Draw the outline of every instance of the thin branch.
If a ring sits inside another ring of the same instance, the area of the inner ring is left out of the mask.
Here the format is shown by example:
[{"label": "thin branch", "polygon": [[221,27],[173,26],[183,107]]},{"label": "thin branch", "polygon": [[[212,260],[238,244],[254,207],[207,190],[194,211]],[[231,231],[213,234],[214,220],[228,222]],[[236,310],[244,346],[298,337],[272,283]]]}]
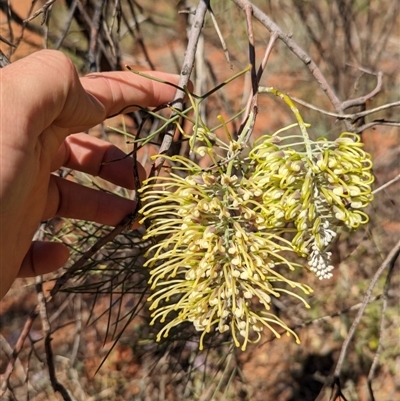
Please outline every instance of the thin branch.
[{"label": "thin branch", "polygon": [[[342,115],[344,113],[341,102],[336,95],[319,68],[311,58],[291,37],[291,36],[283,32],[280,27],[271,20],[265,13],[252,4],[252,9],[254,17],[262,23],[271,33],[274,32],[278,35],[279,39],[283,41],[286,45],[306,66],[310,71],[322,89],[326,94],[333,105],[338,114]],[[243,9],[250,4],[248,0],[232,0],[236,5]],[[348,129],[351,129],[350,125],[345,120],[346,126],[349,125]]]},{"label": "thin branch", "polygon": [[[0,42],[2,42],[6,44],[11,47],[16,47],[13,43],[1,35],[0,36]],[[0,52],[3,54],[5,53]]]},{"label": "thin branch", "polygon": [[7,23],[9,38],[11,43],[13,43],[13,46],[10,46],[14,48],[16,47],[14,43],[14,31],[12,25],[11,10],[11,5],[9,1],[7,5],[8,9],[7,12],[4,13],[7,15]]},{"label": "thin branch", "polygon": [[7,389],[10,378],[15,366],[16,361],[23,347],[25,341],[28,336],[34,322],[39,314],[39,309],[37,305],[30,313],[21,332],[8,363],[6,370],[4,374],[0,375],[1,382],[0,391],[0,399],[4,395]]},{"label": "thin branch", "polygon": [[384,110],[395,107],[399,107],[400,105],[400,101],[395,101],[397,102],[388,103],[386,104],[372,109],[359,112],[353,114],[354,118],[358,118],[370,115],[371,114]]},{"label": "thin branch", "polygon": [[30,17],[24,20],[25,24],[26,23],[31,21],[41,14],[43,14],[41,21],[41,25],[42,25],[47,21],[49,12],[50,12],[53,5],[57,0],[48,0],[45,4]]},{"label": "thin branch", "polygon": [[2,68],[10,64],[10,61],[9,60],[4,53],[0,50],[0,68]]},{"label": "thin branch", "polygon": [[[24,20],[15,12],[11,6],[12,5],[8,6],[7,2],[2,1],[0,0],[0,10],[4,12],[8,17],[12,21],[19,25],[22,28],[20,37],[17,40],[13,41],[13,48],[17,48],[19,44],[23,37],[25,29],[38,35],[45,38],[46,31],[43,27],[30,23],[24,23]],[[85,52],[78,48],[76,43],[64,41],[63,48],[67,49],[83,59],[87,58],[86,57],[86,52]],[[48,32],[49,39],[55,42],[58,40],[58,36],[52,33],[53,32]],[[37,44],[28,42],[29,43],[37,47]]]},{"label": "thin branch", "polygon": [[47,301],[43,291],[43,276],[37,276],[36,281],[36,286],[38,298],[39,316],[40,314],[44,336],[44,342],[46,357],[46,361],[49,374],[50,381],[54,392],[59,392],[65,401],[72,401],[72,400],[68,392],[62,384],[57,380],[54,362],[54,358],[52,349],[51,344],[52,339],[51,334],[51,327],[48,316],[47,311]]},{"label": "thin branch", "polygon": [[[244,6],[244,10],[246,15],[246,21],[249,44],[249,59],[251,66],[251,81],[252,93],[249,97],[245,112],[242,119],[240,129],[239,127],[238,136],[247,128],[247,131],[242,139],[242,146],[248,142],[252,134],[255,124],[258,111],[258,98],[259,84],[263,73],[265,69],[270,55],[278,37],[278,36],[274,31],[271,35],[261,63],[257,72],[256,69],[256,63],[255,52],[254,35],[252,23],[252,7]],[[250,113],[253,113],[252,121],[250,125],[248,125]],[[233,155],[235,158],[238,154]]]},{"label": "thin branch", "polygon": [[75,361],[78,354],[79,347],[81,339],[82,327],[82,298],[81,294],[77,294],[77,296],[75,299],[75,304],[77,313],[76,322],[75,332],[74,337],[74,341],[71,353],[70,360],[71,367],[73,367]]},{"label": "thin branch", "polygon": [[93,17],[91,22],[90,33],[89,50],[88,54],[89,64],[89,69],[90,73],[97,72],[100,70],[99,65],[99,51],[98,53],[100,31],[102,23],[102,12],[105,0],[101,0],[96,3],[94,10]]},{"label": "thin branch", "polygon": [[133,4],[129,0],[128,6],[134,22],[133,28],[134,26],[135,31],[132,29],[130,21],[126,17],[124,12],[121,16],[124,18],[127,28],[133,37],[137,40],[145,58],[151,70],[156,70],[155,66],[151,59],[150,55],[144,42],[144,41],[141,29],[142,22],[146,21],[147,18],[140,19],[136,14]]},{"label": "thin branch", "polygon": [[396,182],[400,180],[400,174],[398,174],[398,175],[373,191],[372,190],[372,194],[375,194],[392,185]]},{"label": "thin branch", "polygon": [[257,72],[257,80],[259,85],[263,73],[265,69],[270,55],[272,51],[273,46],[274,46],[276,41],[278,38],[278,34],[274,32],[273,32],[271,36],[267,47],[261,64]]},{"label": "thin branch", "polygon": [[381,91],[383,84],[383,73],[381,72],[376,73],[378,74],[372,74],[377,76],[377,83],[375,88],[369,93],[363,96],[354,99],[350,99],[346,101],[342,102],[342,109],[345,110],[351,107],[360,106],[366,104],[367,101],[371,99],[377,94]]},{"label": "thin branch", "polygon": [[[86,8],[82,3],[82,0],[75,0],[77,5],[77,13],[75,14],[75,18],[82,28],[83,32],[87,35],[88,42],[89,41],[93,47],[92,43],[94,39],[92,34],[97,30],[95,23],[96,23],[89,15]],[[98,41],[94,45],[98,47],[101,51],[109,67],[116,67],[114,60],[111,59],[110,55],[107,51],[103,42],[104,41]],[[77,15],[79,15],[79,19],[77,19]],[[85,52],[85,58],[87,55]]]},{"label": "thin branch", "polygon": [[363,105],[370,99],[376,95],[382,88],[382,80],[383,74],[380,72],[376,74],[366,69],[360,68],[363,71],[377,76],[377,84],[373,91],[361,97],[341,102],[334,92],[319,68],[307,53],[301,48],[297,44],[290,36],[282,31],[279,26],[272,21],[267,15],[247,0],[231,0],[244,11],[250,7],[255,18],[259,20],[270,32],[275,32],[278,36],[286,45],[308,68],[322,89],[326,94],[334,107],[340,119],[344,120],[347,130],[354,132],[360,132],[372,126],[380,124],[385,125],[394,125],[391,123],[377,121],[373,123],[366,124],[361,127],[355,127],[352,121],[344,117],[344,110],[351,107]]},{"label": "thin branch", "polygon": [[392,266],[395,262],[400,253],[400,239],[392,249],[386,258],[380,266],[373,277],[369,285],[363,300],[363,307],[359,311],[351,326],[347,337],[342,346],[341,352],[334,372],[334,376],[339,377],[342,367],[344,359],[346,355],[348,346],[362,317],[364,313],[365,309],[369,302],[372,294],[372,291],[381,275],[388,266]]},{"label": "thin branch", "polygon": [[[195,56],[197,45],[204,23],[206,13],[209,7],[209,0],[200,0],[196,9],[195,17],[189,34],[188,43],[178,84],[179,87],[183,88],[187,87],[195,60]],[[173,123],[167,127],[163,141],[160,147],[159,153],[163,154],[168,152],[172,144],[175,130],[175,124]],[[183,107],[183,99],[185,95],[184,91],[178,90],[175,95],[173,102],[175,110],[182,111]],[[153,165],[150,175],[154,175],[163,166],[164,159],[160,156]],[[171,118],[176,114],[171,112]]]},{"label": "thin branch", "polygon": [[[8,358],[11,358],[13,354],[14,350],[13,349],[7,340],[0,334],[0,347]],[[16,369],[18,375],[21,382],[22,383],[26,382],[27,373],[26,373],[22,364],[19,358],[15,358],[15,371]]]},{"label": "thin branch", "polygon": [[[258,86],[256,68],[256,58],[254,37],[254,33],[252,21],[253,6],[249,3],[245,3],[243,6],[243,11],[245,12],[246,20],[247,31],[249,51],[249,59],[251,66],[250,72],[251,76],[252,95],[255,99],[258,93]],[[247,116],[244,118],[247,119]],[[256,99],[255,101],[256,104]]]},{"label": "thin branch", "polygon": [[354,113],[350,114],[340,114],[328,111],[320,108],[301,99],[291,96],[290,96],[292,100],[312,110],[319,112],[319,113],[340,119],[347,119],[352,120],[367,116],[375,113],[395,107],[400,107],[400,101],[389,103],[375,108]]},{"label": "thin branch", "polygon": [[[337,311],[331,314],[319,317],[290,327],[291,329],[296,330],[316,324],[317,324],[331,320],[336,317],[340,316],[349,312],[352,312],[358,310],[363,307],[364,304],[360,302],[351,306]],[[379,300],[383,297],[382,296],[381,294],[376,296],[368,302],[370,304]],[[281,334],[285,334],[285,331],[282,331]]]},{"label": "thin branch", "polygon": [[59,38],[58,39],[53,48],[57,50],[60,48],[64,40],[67,35],[72,22],[74,17],[75,11],[77,4],[74,0],[71,6],[62,31]]},{"label": "thin branch", "polygon": [[[343,342],[339,357],[333,374],[332,394],[336,391],[339,382],[339,378],[347,352],[348,347],[354,335],[356,329],[363,315],[368,304],[369,304],[373,289],[375,286],[378,280],[386,268],[393,266],[400,253],[400,239],[392,249],[386,258],[380,266],[374,275],[368,287],[362,302],[363,306],[359,310],[349,330],[349,332],[344,342]],[[319,396],[316,398],[319,399],[323,395],[328,384],[328,380],[321,390]]]},{"label": "thin branch", "polygon": [[221,32],[219,28],[218,23],[216,19],[213,11],[209,5],[209,11],[214,28],[220,41],[222,48],[224,52],[225,58],[228,64],[230,64],[231,70],[233,67],[230,58],[228,49],[227,48],[225,41]]},{"label": "thin branch", "polygon": [[139,207],[136,207],[135,211],[123,219],[120,224],[116,226],[113,230],[98,240],[90,249],[83,253],[81,257],[61,276],[57,279],[55,284],[50,293],[51,296],[54,297],[74,274],[83,267],[88,260],[93,256],[104,246],[109,242],[110,242],[118,235],[127,228],[131,226],[136,216]]},{"label": "thin branch", "polygon": [[373,127],[378,125],[383,126],[387,126],[400,127],[400,122],[392,121],[387,121],[383,119],[379,119],[381,120],[375,120],[365,124],[355,129],[352,130],[354,131],[352,132],[359,133]]},{"label": "thin branch", "polygon": [[390,265],[390,269],[387,276],[383,294],[383,301],[381,313],[381,318],[379,334],[379,338],[378,347],[375,353],[374,358],[369,371],[367,379],[368,388],[371,399],[371,401],[375,401],[375,399],[372,387],[372,381],[375,375],[376,370],[378,366],[379,360],[382,350],[383,346],[382,344],[385,331],[386,319],[386,314],[388,302],[388,294],[390,287],[391,279],[393,274],[394,268],[394,263]]},{"label": "thin branch", "polygon": [[[243,140],[243,144],[247,144],[252,134],[255,124],[256,119],[258,112],[258,106],[257,102],[258,98],[258,89],[261,78],[263,73],[265,69],[270,55],[278,37],[277,33],[272,33],[267,47],[265,51],[263,59],[259,68],[255,76],[257,91],[256,93],[249,97],[247,105],[242,121],[241,125],[238,132],[238,136],[243,131],[248,121],[251,111],[254,114],[253,121],[248,130],[244,139]],[[251,77],[253,81],[253,73]]]}]

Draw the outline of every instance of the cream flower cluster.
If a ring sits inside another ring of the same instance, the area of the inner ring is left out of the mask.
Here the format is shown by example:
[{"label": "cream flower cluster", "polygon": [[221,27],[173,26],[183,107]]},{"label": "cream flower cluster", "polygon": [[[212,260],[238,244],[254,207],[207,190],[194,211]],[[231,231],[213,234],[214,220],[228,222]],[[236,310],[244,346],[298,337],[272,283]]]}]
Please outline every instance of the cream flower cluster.
[{"label": "cream flower cluster", "polygon": [[[151,178],[144,189],[142,214],[151,221],[146,238],[169,235],[152,247],[149,252],[151,256],[145,264],[151,268],[151,287],[155,291],[150,298],[153,321],[157,320],[166,321],[169,314],[175,317],[161,329],[158,337],[167,336],[170,329],[184,321],[191,321],[197,330],[203,332],[203,336],[215,329],[221,333],[231,331],[235,344],[245,349],[248,343],[258,341],[263,327],[268,327],[276,336],[280,336],[273,325],[280,326],[297,338],[296,334],[280,319],[270,311],[272,297],[278,297],[284,293],[298,298],[308,305],[300,296],[290,290],[297,288],[309,295],[311,287],[288,279],[288,272],[302,266],[290,261],[282,254],[293,252],[290,241],[284,239],[282,235],[285,229],[272,230],[267,227],[265,218],[257,211],[261,206],[263,191],[251,186],[251,177],[228,175],[223,170],[218,173],[203,172],[197,164],[192,163],[190,175],[184,178],[173,173],[168,177]],[[180,161],[181,157],[172,157],[173,162]]]},{"label": "cream flower cluster", "polygon": [[250,158],[256,162],[255,172],[252,180],[254,187],[263,190],[263,208],[257,210],[266,220],[269,227],[285,226],[292,222],[297,232],[292,241],[293,248],[298,254],[308,258],[310,269],[321,279],[331,277],[333,267],[330,263],[331,254],[328,250],[341,226],[346,226],[351,229],[355,229],[369,220],[367,214],[362,211],[372,200],[371,186],[373,179],[371,172],[372,162],[369,154],[362,150],[362,144],[356,134],[343,133],[334,142],[322,139],[305,143],[302,136],[281,137],[277,136],[267,136],[260,138],[259,143],[250,153]]},{"label": "cream flower cluster", "polygon": [[[200,129],[197,138],[201,143],[203,154],[207,153],[216,164],[206,172],[196,163],[182,156],[165,157],[172,167],[168,175],[149,178],[141,190],[143,224],[146,220],[148,228],[145,238],[154,238],[154,244],[148,252],[146,265],[150,270],[152,324],[159,320],[163,325],[156,340],[167,337],[172,328],[189,320],[201,334],[200,345],[202,349],[205,335],[212,332],[230,332],[236,346],[246,349],[247,343],[258,342],[265,327],[279,337],[279,327],[299,340],[297,336],[271,309],[272,299],[283,295],[295,297],[309,307],[303,296],[312,292],[310,287],[291,278],[293,270],[305,268],[321,279],[332,277],[332,269],[330,247],[342,226],[354,230],[369,220],[363,209],[372,201],[371,185],[373,181],[371,157],[363,150],[359,137],[351,133],[343,133],[334,142],[324,139],[310,140],[304,122],[288,97],[281,95],[295,113],[302,134],[282,135],[287,129],[261,137],[250,150],[248,157],[242,159],[236,155],[245,145],[239,142],[244,135],[215,151],[213,146],[220,140],[208,129]],[[194,138],[191,142],[193,150],[198,152]],[[225,150],[225,158],[221,154],[221,149]]]}]

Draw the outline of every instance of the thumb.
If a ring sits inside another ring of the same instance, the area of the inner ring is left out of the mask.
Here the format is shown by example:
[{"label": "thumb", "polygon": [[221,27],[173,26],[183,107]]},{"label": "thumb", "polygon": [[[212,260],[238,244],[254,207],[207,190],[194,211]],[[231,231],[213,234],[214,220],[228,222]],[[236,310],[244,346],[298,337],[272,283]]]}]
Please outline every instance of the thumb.
[{"label": "thumb", "polygon": [[[42,50],[17,61],[4,68],[2,72],[2,84],[5,88],[5,93],[10,93],[9,104],[14,106],[18,110],[23,110],[13,122],[16,125],[14,131],[24,138],[16,138],[17,143],[25,142],[29,143],[54,123],[56,127],[66,128],[64,135],[70,133],[74,127],[84,126],[89,127],[96,125],[105,119],[107,111],[100,101],[94,96],[86,92],[82,85],[76,70],[71,60],[61,52],[50,50]],[[14,85],[16,77],[18,77],[18,85]],[[60,142],[65,138],[58,138]]]}]

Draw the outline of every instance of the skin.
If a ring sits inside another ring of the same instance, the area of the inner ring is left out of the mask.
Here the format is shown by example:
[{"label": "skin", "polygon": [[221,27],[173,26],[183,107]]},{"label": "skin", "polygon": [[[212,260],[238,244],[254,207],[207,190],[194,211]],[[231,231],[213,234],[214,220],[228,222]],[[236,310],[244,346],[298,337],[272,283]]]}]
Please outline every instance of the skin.
[{"label": "skin", "polygon": [[[57,216],[88,220],[115,226],[136,207],[133,201],[85,187],[51,174],[63,166],[101,177],[118,185],[133,189],[132,160],[128,158],[118,162],[101,165],[105,162],[123,157],[124,153],[113,145],[82,133],[129,105],[156,106],[171,100],[176,92],[173,87],[125,72],[98,73],[79,78],[71,61],[58,51],[43,50],[18,61],[0,70],[0,299],[5,295],[17,277],[28,277],[47,273],[58,269],[68,260],[69,251],[63,244],[47,242],[32,242],[33,236],[41,221]],[[177,76],[153,72],[150,74],[177,84]],[[138,166],[140,172],[144,175],[143,167]]]}]

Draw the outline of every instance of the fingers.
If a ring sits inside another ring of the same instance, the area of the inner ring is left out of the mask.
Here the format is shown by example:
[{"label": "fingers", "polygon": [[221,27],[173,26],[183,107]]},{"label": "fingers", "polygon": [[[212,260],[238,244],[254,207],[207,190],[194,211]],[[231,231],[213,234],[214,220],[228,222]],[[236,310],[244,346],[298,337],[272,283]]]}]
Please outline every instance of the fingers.
[{"label": "fingers", "polygon": [[[26,138],[26,143],[32,139],[32,135],[38,136],[53,123],[57,127],[66,129],[54,145],[56,150],[66,135],[87,129],[101,122],[108,116],[115,114],[130,105],[155,106],[171,100],[175,92],[174,88],[166,84],[158,83],[132,73],[128,71],[92,74],[80,80],[71,60],[60,52],[49,50],[44,50],[35,53],[0,70],[2,84],[5,88],[5,92],[10,94],[8,100],[10,110],[24,110],[23,117],[16,114],[13,122],[15,131],[22,135],[31,134]],[[177,76],[161,73],[153,74],[176,84]],[[14,84],[18,79],[18,85]]]},{"label": "fingers", "polygon": [[[93,113],[91,116],[87,113],[92,104],[82,97],[78,103],[74,91],[71,91],[66,101],[63,113],[56,119],[56,124],[70,129],[70,133],[74,133],[85,130],[101,122],[106,118],[122,112],[134,111],[138,106],[145,107],[157,106],[172,100],[176,91],[173,87],[141,76],[138,76],[128,71],[121,72],[108,72],[91,74],[81,78],[80,82],[86,92],[86,97],[92,101],[97,100],[104,108],[105,115],[98,116]],[[177,84],[178,76],[159,72],[151,72],[148,74]]]},{"label": "fingers", "polygon": [[69,255],[68,248],[59,243],[43,242],[33,242],[21,265],[18,275],[18,277],[33,277],[39,275],[46,274],[56,270],[61,267],[67,262]]},{"label": "fingers", "polygon": [[[104,179],[117,185],[130,189],[134,189],[135,185],[134,181],[133,162],[132,157],[126,157],[125,153],[114,145],[91,136],[84,134],[75,134],[68,137],[62,144],[52,164],[52,172],[62,166],[87,173],[93,176],[99,176]],[[145,177],[145,170],[138,162],[136,168],[141,182]]]},{"label": "fingers", "polygon": [[[16,134],[15,142],[20,148],[25,149],[30,145],[34,146],[36,139],[55,121],[59,118],[67,123],[64,128],[75,125],[79,125],[83,122],[94,125],[103,119],[108,114],[103,105],[91,95],[87,94],[81,84],[73,63],[61,52],[45,50],[37,52],[10,65],[0,71],[2,85],[4,85],[4,93],[8,93],[8,109],[17,113],[13,116],[12,129]],[[51,139],[51,144],[56,150],[63,138],[56,137]],[[65,136],[70,132],[66,129],[61,133]],[[80,112],[75,117],[75,111]],[[51,137],[55,136],[53,130]],[[17,112],[23,109],[23,113]]]},{"label": "fingers", "polygon": [[111,194],[85,187],[76,183],[52,175],[49,184],[46,207],[44,212],[43,219],[49,219],[50,217],[57,216],[92,221],[102,224],[114,226],[121,222],[125,216],[134,211],[136,206],[136,202]]},{"label": "fingers", "polygon": [[[139,105],[143,107],[155,107],[172,100],[177,89],[169,85],[140,76],[128,71],[121,72],[108,72],[91,74],[82,78],[81,82],[86,91],[100,101],[107,111],[107,116],[111,116],[117,114],[124,108],[131,105],[135,106]],[[179,76],[160,72],[151,71],[146,74],[153,76],[158,79],[177,84]],[[131,112],[132,108],[126,110]]]}]

